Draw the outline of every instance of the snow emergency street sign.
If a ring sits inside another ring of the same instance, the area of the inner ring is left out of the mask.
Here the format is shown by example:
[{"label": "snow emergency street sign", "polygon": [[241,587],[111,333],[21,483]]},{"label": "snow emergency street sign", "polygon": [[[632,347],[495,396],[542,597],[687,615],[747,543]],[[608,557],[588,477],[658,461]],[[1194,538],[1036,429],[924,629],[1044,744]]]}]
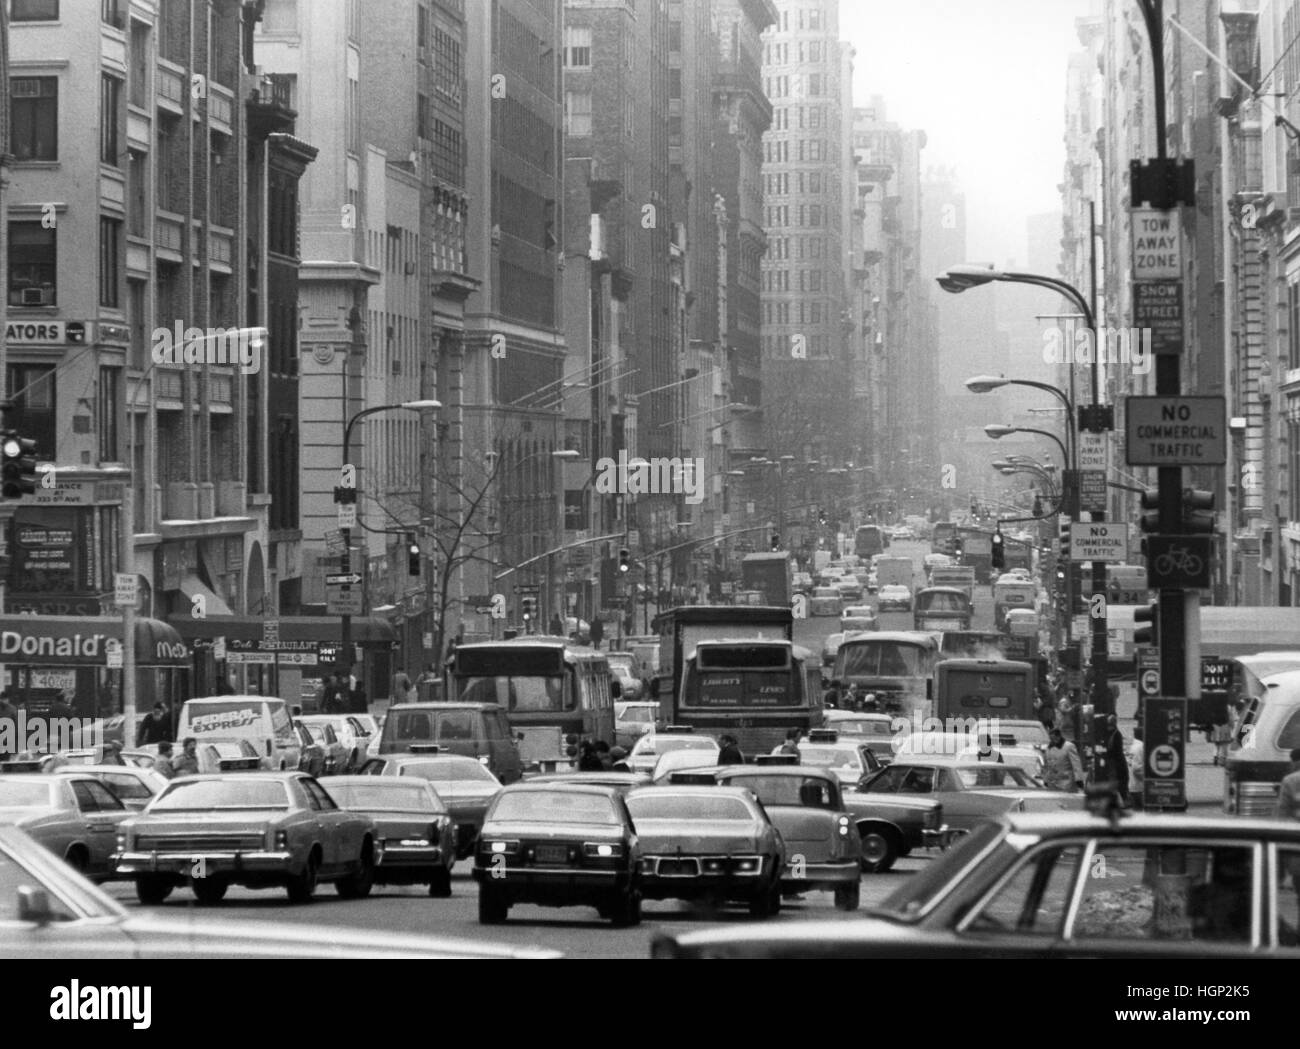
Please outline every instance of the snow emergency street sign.
[{"label": "snow emergency street sign", "polygon": [[1130,466],[1208,466],[1225,465],[1227,460],[1226,402],[1223,396],[1180,397],[1130,396],[1126,402],[1126,459]]},{"label": "snow emergency street sign", "polygon": [[1076,562],[1096,562],[1127,563],[1129,530],[1126,522],[1109,522],[1105,523],[1075,523],[1070,526],[1070,560]]}]

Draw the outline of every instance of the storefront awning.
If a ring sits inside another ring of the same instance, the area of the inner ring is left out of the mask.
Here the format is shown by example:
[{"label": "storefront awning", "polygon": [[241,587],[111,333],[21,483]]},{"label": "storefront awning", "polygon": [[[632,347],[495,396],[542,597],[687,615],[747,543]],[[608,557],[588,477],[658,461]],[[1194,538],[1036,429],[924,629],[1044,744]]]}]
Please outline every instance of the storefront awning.
[{"label": "storefront awning", "polygon": [[[109,650],[119,646],[122,636],[122,619],[115,617],[0,616],[0,660],[3,664],[48,667],[61,666],[107,667]],[[189,649],[175,629],[162,621],[143,617],[135,619],[135,658],[137,667],[187,667],[190,662]]]},{"label": "storefront awning", "polygon": [[[191,640],[207,640],[223,637],[230,641],[264,642],[266,616],[210,616],[200,619],[183,615],[169,618],[169,622],[182,639]],[[341,620],[334,616],[291,616],[278,618],[278,636],[281,643],[341,643]],[[355,644],[391,645],[397,642],[397,633],[391,623],[381,617],[353,617],[351,622],[352,639]]]}]

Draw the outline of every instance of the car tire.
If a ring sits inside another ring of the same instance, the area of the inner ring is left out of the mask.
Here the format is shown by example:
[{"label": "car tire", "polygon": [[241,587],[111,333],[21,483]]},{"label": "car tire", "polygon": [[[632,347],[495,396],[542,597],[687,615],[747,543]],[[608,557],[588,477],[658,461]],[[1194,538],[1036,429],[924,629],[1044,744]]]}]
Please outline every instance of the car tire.
[{"label": "car tire", "polygon": [[640,892],[632,889],[628,894],[615,900],[609,909],[609,919],[614,927],[627,928],[638,926],[642,918],[642,897]]},{"label": "car tire", "polygon": [[216,877],[191,878],[191,887],[195,897],[200,904],[207,905],[213,905],[223,901],[230,884],[225,879]]},{"label": "car tire", "polygon": [[779,914],[782,903],[779,882],[774,882],[750,899],[748,908],[750,916],[756,918],[764,918],[773,917]]},{"label": "car tire", "polygon": [[449,898],[453,896],[452,885],[452,872],[450,867],[440,867],[433,870],[429,890],[429,896],[437,898]]},{"label": "car tire", "polygon": [[855,881],[851,884],[837,886],[834,891],[834,905],[837,910],[850,912],[858,910],[860,905],[860,882]]},{"label": "car tire", "polygon": [[869,873],[884,873],[892,868],[899,854],[899,843],[897,838],[889,829],[869,825],[859,828],[862,845],[862,869]]},{"label": "car tire", "polygon": [[84,846],[72,845],[65,855],[65,863],[79,874],[86,875],[89,865],[89,855]]},{"label": "car tire", "polygon": [[318,883],[320,855],[317,850],[313,848],[304,864],[301,873],[290,877],[286,885],[287,895],[292,903],[309,903],[315,894]]},{"label": "car tire", "polygon": [[135,878],[135,885],[137,898],[142,905],[158,905],[165,901],[174,889],[174,883],[166,878],[155,875],[142,875]]},{"label": "car tire", "polygon": [[339,896],[346,899],[360,899],[369,895],[374,884],[375,870],[372,844],[367,838],[363,843],[357,871],[339,880],[336,884],[336,890]]},{"label": "car tire", "polygon": [[479,924],[484,925],[497,925],[505,923],[508,917],[509,904],[502,893],[498,890],[483,884],[480,888],[478,904]]}]

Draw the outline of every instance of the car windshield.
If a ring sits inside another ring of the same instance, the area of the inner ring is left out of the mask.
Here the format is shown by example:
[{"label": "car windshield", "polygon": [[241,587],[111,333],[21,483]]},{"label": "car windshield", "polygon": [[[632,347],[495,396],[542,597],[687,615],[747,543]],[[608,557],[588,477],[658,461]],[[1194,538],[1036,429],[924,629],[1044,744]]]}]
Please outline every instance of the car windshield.
[{"label": "car windshield", "polygon": [[964,788],[1010,787],[1032,787],[1033,785],[1026,775],[1018,768],[1004,764],[973,767],[960,767],[954,770]]},{"label": "car windshield", "polygon": [[860,755],[853,751],[847,750],[805,746],[799,748],[800,763],[816,767],[844,767],[860,770],[862,766]]},{"label": "car windshield", "polygon": [[615,826],[622,822],[611,798],[601,794],[578,793],[559,790],[526,790],[507,793],[500,797],[490,817],[492,821],[550,823],[570,823]]},{"label": "car windshield", "polygon": [[628,806],[634,820],[667,820],[700,821],[752,820],[755,816],[740,798],[693,793],[688,795],[673,794],[655,787],[651,792],[628,798]]},{"label": "car windshield", "polygon": [[617,712],[616,717],[618,721],[645,724],[653,723],[656,719],[658,707],[654,706],[626,706]]},{"label": "car windshield", "polygon": [[53,784],[41,781],[21,781],[7,780],[0,782],[0,807],[46,807],[54,804]]},{"label": "car windshield", "polygon": [[1049,741],[1047,731],[1040,722],[991,722],[986,726],[982,722],[978,729],[979,733],[990,732],[996,746],[1007,747],[1046,746]]},{"label": "car windshield", "polygon": [[433,760],[425,762],[403,762],[400,766],[400,775],[418,777],[433,781],[452,782],[495,782],[495,778],[490,770],[476,761],[450,762]]},{"label": "car windshield", "polygon": [[905,922],[915,922],[952,886],[954,877],[991,846],[1000,840],[1006,829],[999,823],[989,822],[976,825],[970,833],[961,837],[954,846],[907,878],[897,889],[871,910],[871,915]]},{"label": "car windshield", "polygon": [[789,775],[741,775],[726,779],[727,783],[751,790],[764,806],[812,807],[830,809],[836,808],[834,786],[826,780],[814,777],[800,777]]},{"label": "car windshield", "polygon": [[891,735],[891,725],[889,721],[879,721],[871,719],[846,719],[842,720],[836,720],[830,723],[836,731],[842,734],[882,736],[887,737]]},{"label": "car windshield", "polygon": [[151,811],[192,811],[246,809],[289,810],[289,798],[285,784],[278,780],[268,781],[242,777],[238,779],[203,780],[174,783],[152,803]]},{"label": "car windshield", "polygon": [[406,812],[426,814],[444,812],[434,801],[427,789],[399,784],[360,784],[332,785],[327,782],[324,786],[340,807],[375,812]]},{"label": "car windshield", "polygon": [[648,738],[643,736],[643,744],[638,744],[636,751],[640,754],[655,754],[662,755],[678,750],[695,750],[718,749],[717,743],[708,737],[691,738],[671,737]]}]

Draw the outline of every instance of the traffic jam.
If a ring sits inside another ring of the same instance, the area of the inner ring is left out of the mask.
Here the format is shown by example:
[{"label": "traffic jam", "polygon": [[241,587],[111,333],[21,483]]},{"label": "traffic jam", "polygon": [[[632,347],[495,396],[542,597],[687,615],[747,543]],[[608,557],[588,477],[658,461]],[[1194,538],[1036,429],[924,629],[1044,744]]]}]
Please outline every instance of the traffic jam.
[{"label": "traffic jam", "polygon": [[[1034,584],[1020,568],[999,575],[934,552],[919,559],[870,553],[872,528],[860,530],[860,549],[798,573],[784,556],[749,555],[744,580],[767,604],[683,605],[658,614],[653,635],[627,637],[602,650],[579,638],[531,634],[458,646],[447,660],[437,700],[393,703],[380,715],[302,713],[275,697],[223,695],[185,701],[169,734],[142,720],[137,738],[174,735],[127,749],[114,737],[94,746],[9,754],[0,764],[0,872],[59,873],[18,891],[18,925],[0,923],[0,953],[39,956],[51,914],[86,923],[84,936],[128,952],[148,949],[144,930],[178,905],[219,909],[252,890],[305,906],[331,885],[342,900],[397,896],[405,907],[441,907],[472,894],[479,926],[502,927],[535,906],[586,927],[595,918],[615,930],[653,923],[646,952],[653,957],[993,956],[1010,957],[1298,956],[1294,869],[1300,861],[1300,823],[1273,821],[1260,782],[1231,777],[1223,815],[1172,814],[1151,803],[1140,760],[1123,783],[1101,763],[1084,773],[1078,729],[1088,712],[1057,702],[1036,638],[1014,633],[1016,612],[1034,608]],[[1238,658],[1224,672],[1252,694],[1253,745],[1290,730],[1300,678],[1294,655],[1261,653]],[[464,939],[373,935],[348,950],[459,956]],[[818,590],[835,590],[844,621],[818,651],[795,642],[796,632],[836,626],[816,605]],[[1181,870],[1179,918],[1157,907],[1151,878],[1160,870]],[[971,609],[992,597],[996,630],[970,631]],[[230,940],[231,951],[276,951],[271,930],[260,945]],[[519,948],[476,941],[475,950],[519,957]],[[858,628],[860,600],[873,612],[871,626]],[[951,604],[926,600],[934,590],[961,596]],[[1239,766],[1250,748],[1235,744],[1229,762]],[[670,923],[684,913],[693,927],[675,932]]]}]

